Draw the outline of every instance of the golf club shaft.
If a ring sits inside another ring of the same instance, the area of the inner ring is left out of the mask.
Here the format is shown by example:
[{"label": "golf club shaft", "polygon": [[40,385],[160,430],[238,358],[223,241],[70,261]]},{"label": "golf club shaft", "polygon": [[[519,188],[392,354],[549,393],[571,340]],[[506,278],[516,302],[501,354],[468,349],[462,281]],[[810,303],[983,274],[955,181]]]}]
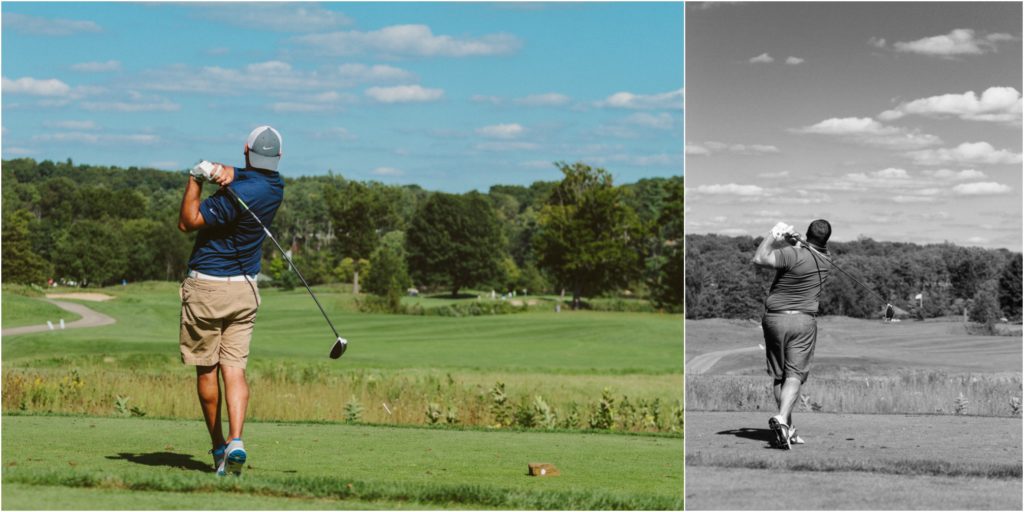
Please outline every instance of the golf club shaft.
[{"label": "golf club shaft", "polygon": [[282,254],[285,259],[304,285],[332,330],[336,338],[340,338],[340,336],[317,298],[298,269],[283,248],[269,230],[262,222],[255,213],[251,211],[244,201],[243,201],[228,186],[222,188],[244,208],[261,227],[265,233],[272,241]]},{"label": "golf club shaft", "polygon": [[887,304],[889,303],[879,294],[870,288],[865,284],[834,263],[831,259],[826,257],[804,240],[797,238],[798,242],[810,251],[816,258],[818,257],[827,262],[833,267],[861,286],[866,290],[880,299]]}]

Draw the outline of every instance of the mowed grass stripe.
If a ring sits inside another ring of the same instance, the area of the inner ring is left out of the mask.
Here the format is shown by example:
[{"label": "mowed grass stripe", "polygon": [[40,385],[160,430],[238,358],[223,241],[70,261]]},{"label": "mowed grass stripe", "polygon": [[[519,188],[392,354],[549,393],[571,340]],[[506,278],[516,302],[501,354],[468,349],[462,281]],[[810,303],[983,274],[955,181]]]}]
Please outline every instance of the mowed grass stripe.
[{"label": "mowed grass stripe", "polygon": [[726,453],[715,453],[699,452],[686,455],[686,467],[706,466],[751,469],[763,469],[820,472],[833,472],[846,471],[902,475],[915,475],[961,477],[980,477],[998,479],[1022,479],[1022,469],[1020,465],[999,463],[957,462],[934,459],[907,459],[903,460],[883,459],[874,459],[820,456],[812,459],[789,459],[783,453],[780,457],[770,459]]},{"label": "mowed grass stripe", "polygon": [[[2,456],[4,481],[22,484],[115,488],[175,492],[226,490],[251,495],[321,497],[339,499],[416,501],[442,506],[453,503],[499,508],[538,509],[675,509],[682,508],[682,438],[527,432],[500,432],[305,424],[249,423],[246,429],[246,444],[251,457],[242,480],[221,480],[212,474],[206,452],[209,443],[201,422],[77,417],[5,416],[3,420],[4,450]],[[559,467],[563,476],[540,478],[525,476],[529,462],[549,462]]]}]

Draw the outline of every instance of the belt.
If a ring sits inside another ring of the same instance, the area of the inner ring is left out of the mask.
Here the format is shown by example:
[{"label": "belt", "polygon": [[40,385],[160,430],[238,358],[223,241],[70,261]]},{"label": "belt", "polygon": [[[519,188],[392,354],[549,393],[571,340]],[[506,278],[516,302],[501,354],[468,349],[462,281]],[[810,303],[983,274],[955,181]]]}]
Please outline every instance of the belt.
[{"label": "belt", "polygon": [[256,281],[256,276],[241,275],[233,276],[214,276],[201,273],[197,271],[189,271],[188,277],[205,280],[222,281],[227,282]]},{"label": "belt", "polygon": [[817,314],[809,312],[796,310],[768,310],[767,313],[770,314],[788,314],[786,315],[803,314],[808,315],[813,317]]}]

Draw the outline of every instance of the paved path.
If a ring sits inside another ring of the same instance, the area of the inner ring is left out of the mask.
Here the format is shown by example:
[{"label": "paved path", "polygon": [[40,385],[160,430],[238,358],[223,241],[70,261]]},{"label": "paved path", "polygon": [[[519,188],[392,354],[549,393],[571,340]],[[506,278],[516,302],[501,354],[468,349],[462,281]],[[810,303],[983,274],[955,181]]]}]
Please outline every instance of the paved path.
[{"label": "paved path", "polygon": [[754,346],[736,349],[716,351],[696,356],[687,361],[685,369],[687,375],[692,375],[704,373],[711,369],[719,360],[728,355],[741,353],[745,352],[763,350],[760,347]]},{"label": "paved path", "polygon": [[[113,324],[117,321],[109,316],[95,311],[85,306],[80,304],[63,301],[44,299],[48,302],[67,311],[80,315],[80,319],[72,322],[66,323],[64,328],[74,328],[93,327]],[[37,325],[17,327],[3,329],[0,333],[3,337],[14,335],[48,331],[50,327],[45,324]],[[60,330],[55,323],[56,330]]]}]

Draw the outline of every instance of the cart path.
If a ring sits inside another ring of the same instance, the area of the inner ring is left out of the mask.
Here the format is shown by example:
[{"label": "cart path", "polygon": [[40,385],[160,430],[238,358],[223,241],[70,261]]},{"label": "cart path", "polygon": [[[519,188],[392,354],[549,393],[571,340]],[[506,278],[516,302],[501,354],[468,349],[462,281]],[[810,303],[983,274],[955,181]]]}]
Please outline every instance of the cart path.
[{"label": "cart path", "polygon": [[[95,311],[83,305],[70,302],[56,300],[42,299],[63,309],[81,316],[82,317],[78,320],[64,324],[66,329],[77,328],[94,327],[108,325],[116,323],[115,319],[107,315]],[[46,324],[25,326],[1,329],[0,335],[7,336],[49,331],[49,326]],[[55,323],[56,330],[60,330]]]},{"label": "cart path", "polygon": [[685,371],[688,375],[692,375],[704,373],[711,369],[715,364],[725,356],[751,351],[764,350],[759,347],[755,346],[735,349],[715,351],[695,356],[686,363]]}]

